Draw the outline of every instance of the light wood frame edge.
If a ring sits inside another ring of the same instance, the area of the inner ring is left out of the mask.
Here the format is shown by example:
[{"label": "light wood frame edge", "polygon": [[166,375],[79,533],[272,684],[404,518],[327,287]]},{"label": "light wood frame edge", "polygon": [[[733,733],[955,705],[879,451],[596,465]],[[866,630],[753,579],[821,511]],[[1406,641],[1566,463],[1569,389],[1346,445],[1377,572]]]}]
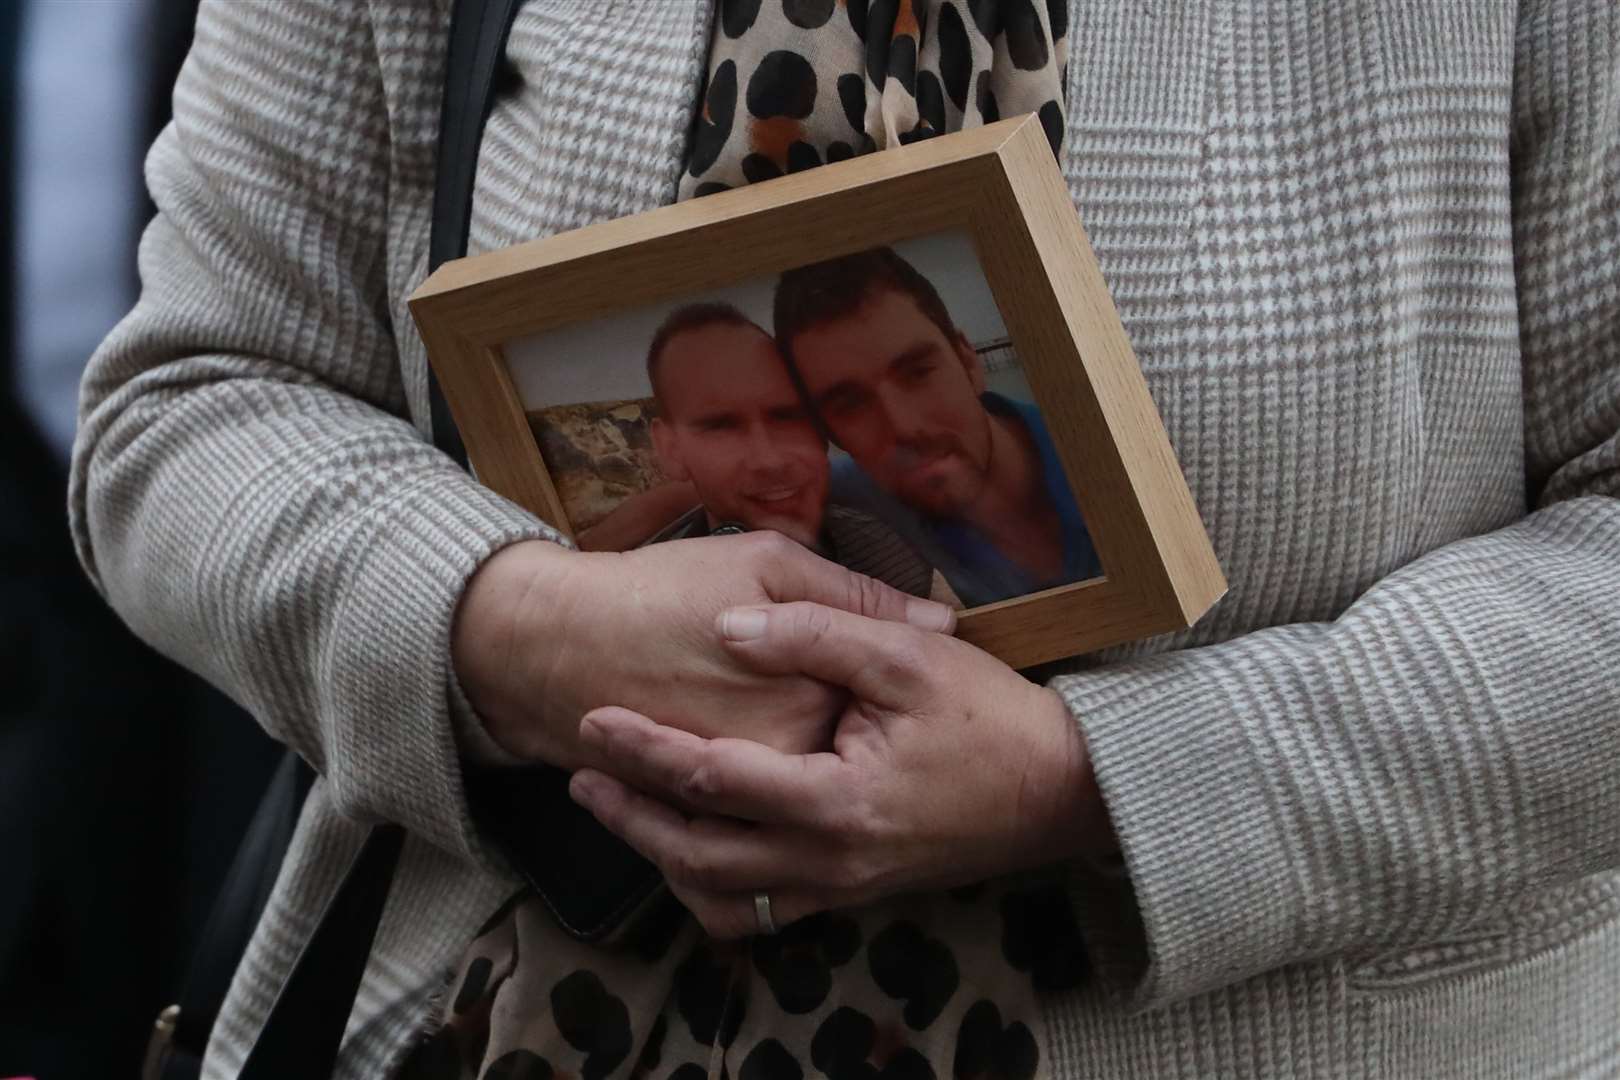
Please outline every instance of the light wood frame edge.
[{"label": "light wood frame edge", "polygon": [[[1069,341],[1082,343],[1076,356],[1099,407],[1096,419],[1106,424],[1118,460],[1113,464],[1132,495],[1120,502],[1142,516],[1138,535],[1151,540],[1157,556],[1136,568],[1142,585],[1175,604],[1182,626],[1191,625],[1224,595],[1228,586],[1140,366],[1073,201],[1058,171],[1037,166],[1049,160],[1051,151],[1043,129],[1034,123],[1020,126],[998,149],[1009,194],[1019,207],[1032,253],[1046,273],[1032,278],[1034,287],[1049,283],[1053,302],[1066,320]],[[1078,476],[1087,463],[1065,458],[1065,467]],[[1131,560],[1131,552],[1115,552],[1114,561]],[[1075,447],[1071,440],[1059,444],[1060,453]],[[1067,400],[1049,390],[1047,397]]]},{"label": "light wood frame edge", "polygon": [[[689,202],[444,265],[408,301],[480,481],[568,533],[571,529],[503,360],[501,345],[513,338],[871,246],[952,228],[968,229],[1044,416],[1063,436],[1056,441],[1103,563],[1108,576],[965,611],[957,633],[1020,668],[1188,626],[1222,594],[1225,584],[1118,316],[1037,120],[1030,116]],[[887,212],[861,229],[804,234],[791,260],[780,255],[785,222],[816,222],[818,212],[849,205],[858,190],[885,180],[889,198],[876,200]],[[601,278],[631,248],[655,273],[608,293],[576,288],[566,311],[535,312],[533,298],[547,287],[588,268]],[[717,228],[729,238],[766,237],[769,255],[719,244],[744,265],[681,255],[680,239],[692,230]],[[1066,394],[1078,369],[1087,376],[1077,395]]]}]

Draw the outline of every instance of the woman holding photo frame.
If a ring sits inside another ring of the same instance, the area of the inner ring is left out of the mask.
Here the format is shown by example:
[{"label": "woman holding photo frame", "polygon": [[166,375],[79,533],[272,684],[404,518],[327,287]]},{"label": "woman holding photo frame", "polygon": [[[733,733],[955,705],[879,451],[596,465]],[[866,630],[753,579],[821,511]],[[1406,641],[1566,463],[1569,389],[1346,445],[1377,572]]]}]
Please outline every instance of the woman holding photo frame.
[{"label": "woman holding photo frame", "polygon": [[[233,1074],[365,819],[401,822],[411,835],[339,1066],[345,1077],[397,1073],[413,1044],[420,1076],[493,1066],[456,1022],[514,977],[477,929],[511,889],[466,803],[465,762],[527,754],[574,766],[579,800],[658,863],[701,927],[719,938],[782,929],[739,952],[679,952],[659,1010],[632,1009],[587,967],[534,973],[546,1058],[513,1029],[505,1074],[840,1073],[1493,1076],[1613,1072],[1620,927],[1616,627],[1614,251],[1616,12],[1598,0],[1457,8],[1422,17],[1368,4],[1360,16],[1260,2],[1127,5],[734,3],[523,7],[507,53],[513,72],[484,136],[472,236],[478,250],[650,208],[685,186],[750,181],[1017,111],[1046,120],[1234,586],[1226,605],[1196,629],[1027,682],[948,635],[944,610],[861,585],[789,542],[749,535],[646,548],[609,576],[426,446],[424,363],[401,299],[420,280],[438,81],[424,76],[443,36],[442,14],[420,8],[211,4],[149,171],[161,215],[143,243],[143,301],[91,363],[72,496],[80,555],[112,603],[145,636],[231,690],[323,773],[216,1034],[208,1074]],[[801,758],[716,734],[741,716],[752,732],[839,715],[839,754]],[[918,888],[939,923],[846,928],[825,911],[871,912]],[[1026,888],[1003,872],[1058,861],[1063,880]],[[505,925],[562,941],[530,904]],[[658,724],[688,700],[707,733]],[[561,661],[553,619],[584,635]],[[702,1061],[676,1056],[671,1032],[709,1049]],[[992,893],[938,891],[993,874]],[[441,997],[453,1020],[427,1039]]]}]

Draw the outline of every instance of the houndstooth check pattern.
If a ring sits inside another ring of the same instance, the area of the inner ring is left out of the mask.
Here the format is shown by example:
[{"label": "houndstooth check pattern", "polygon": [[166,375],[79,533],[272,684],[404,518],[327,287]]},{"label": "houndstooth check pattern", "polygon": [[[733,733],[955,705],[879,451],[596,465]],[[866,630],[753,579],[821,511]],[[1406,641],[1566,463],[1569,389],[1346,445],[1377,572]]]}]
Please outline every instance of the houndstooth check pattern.
[{"label": "houndstooth check pattern", "polygon": [[[1098,978],[1048,1005],[1048,1055],[1066,1077],[1602,1077],[1620,1073],[1620,679],[1620,18],[1610,0],[1141,0],[1072,0],[1065,170],[1233,589],[1200,626],[1052,674],[1090,739],[1129,873],[1075,872],[1075,892]],[[424,443],[425,361],[403,299],[423,277],[447,3],[312,4],[238,0],[205,5],[169,128],[147,162],[160,215],[142,242],[142,301],[95,356],[86,380],[71,502],[80,555],[111,603],[143,636],[227,689],[324,773],[216,1031],[205,1075],[234,1075],[281,980],[370,820],[401,820],[413,834],[351,1024],[341,1075],[384,1076],[424,1017],[454,957],[507,889],[469,822],[459,780],[447,643],[454,600],[480,559],[512,539],[551,535],[528,515],[472,484]],[[642,210],[674,198],[712,14],[700,0],[530,0],[512,32],[510,82],[483,143],[472,237],[475,251]]]}]

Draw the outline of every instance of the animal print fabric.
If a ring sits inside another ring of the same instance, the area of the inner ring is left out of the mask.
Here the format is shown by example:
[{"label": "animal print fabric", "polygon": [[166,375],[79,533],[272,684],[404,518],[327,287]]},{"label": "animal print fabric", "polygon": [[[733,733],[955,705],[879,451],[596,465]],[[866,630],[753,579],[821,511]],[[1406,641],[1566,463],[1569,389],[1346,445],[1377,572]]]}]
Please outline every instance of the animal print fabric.
[{"label": "animal print fabric", "polygon": [[[423,1078],[634,1080],[797,1080],[817,1072],[834,1080],[930,1080],[945,1076],[1028,1080],[1044,1074],[1037,993],[1068,989],[1080,979],[1085,956],[1062,888],[1026,878],[809,917],[774,935],[730,943],[710,940],[676,902],[667,899],[614,948],[580,944],[559,930],[539,899],[519,893],[494,915],[468,949],[447,995],[441,1029],[412,1055],[403,1076]],[[1064,6],[1019,0],[725,0],[717,5],[703,103],[679,197],[696,197],[1022,113],[1038,112],[1056,152],[1064,129],[1062,90],[1067,49]]]},{"label": "animal print fabric", "polygon": [[679,196],[684,199],[771,178],[932,136],[1031,112],[1038,113],[1056,154],[1064,131],[1063,89],[1067,62],[1067,14],[1064,0],[745,0],[721,0],[711,40],[707,86]]},{"label": "animal print fabric", "polygon": [[553,1080],[798,1080],[819,1074],[833,1080],[1031,1080],[1048,1077],[1037,995],[1073,988],[1086,970],[1083,947],[1061,879],[1027,875],[941,894],[903,898],[857,910],[811,915],[773,935],[726,943],[709,939],[677,903],[666,896],[615,948],[584,945],[568,938],[534,897],[520,893],[492,917],[474,941],[448,991],[441,1028],[416,1048],[400,1075],[408,1080]]}]

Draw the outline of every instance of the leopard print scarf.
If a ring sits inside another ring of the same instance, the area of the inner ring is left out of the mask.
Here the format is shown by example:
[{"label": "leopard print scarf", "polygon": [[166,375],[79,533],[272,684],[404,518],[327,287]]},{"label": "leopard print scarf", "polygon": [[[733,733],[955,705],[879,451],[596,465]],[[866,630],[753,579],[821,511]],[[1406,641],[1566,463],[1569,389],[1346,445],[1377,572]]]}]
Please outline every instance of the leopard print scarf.
[{"label": "leopard print scarf", "polygon": [[562,933],[542,903],[527,893],[514,896],[475,937],[449,987],[441,1028],[417,1046],[399,1075],[407,1080],[800,1080],[815,1072],[835,1080],[1033,1080],[1050,1077],[1039,997],[1074,988],[1086,971],[1086,957],[1062,876],[1057,871],[1008,878],[943,894],[900,898],[856,910],[815,914],[771,935],[733,943],[710,940],[678,904],[666,896],[613,948],[582,945]]},{"label": "leopard print scarf", "polygon": [[[515,895],[474,938],[447,990],[440,1029],[416,1047],[400,1075],[421,1080],[552,1080],[798,1080],[815,1071],[835,1080],[1031,1079],[1048,1076],[1038,995],[1072,988],[1084,974],[1084,953],[1060,876],[1027,875],[942,894],[897,898],[856,910],[811,916],[774,935],[731,944],[708,939],[679,905],[666,897],[614,948],[583,945],[565,935],[533,895]],[[1063,91],[1067,52],[1065,0],[717,0],[707,82],[679,198],[692,198],[1026,112],[1038,113],[1056,153],[1064,127]]]},{"label": "leopard print scarf", "polygon": [[1064,90],[1068,50],[1066,0],[727,0],[720,0],[703,103],[679,197],[699,196],[1016,115],[1037,112],[1056,154],[1064,131]]}]

